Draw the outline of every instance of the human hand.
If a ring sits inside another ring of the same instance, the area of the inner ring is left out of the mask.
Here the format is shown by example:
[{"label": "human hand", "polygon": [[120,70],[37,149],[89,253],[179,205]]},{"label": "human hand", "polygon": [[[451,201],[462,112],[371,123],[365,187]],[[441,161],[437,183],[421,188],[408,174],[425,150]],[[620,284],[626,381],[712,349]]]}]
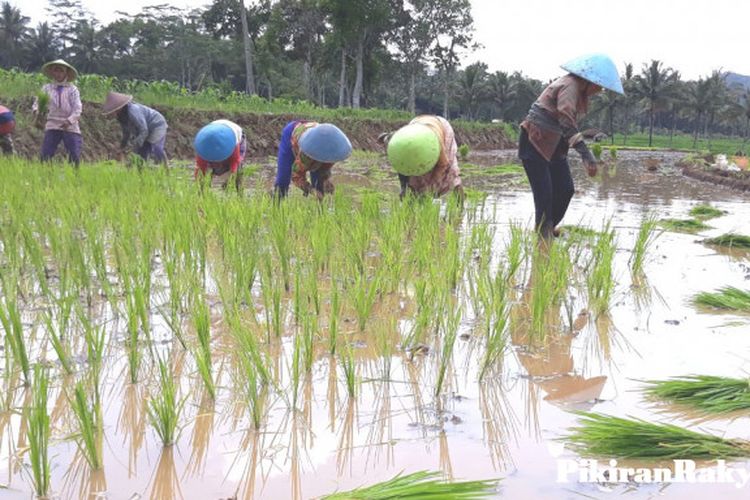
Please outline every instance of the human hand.
[{"label": "human hand", "polygon": [[598,171],[598,166],[596,161],[585,161],[584,163],[589,177],[594,177],[597,175]]}]

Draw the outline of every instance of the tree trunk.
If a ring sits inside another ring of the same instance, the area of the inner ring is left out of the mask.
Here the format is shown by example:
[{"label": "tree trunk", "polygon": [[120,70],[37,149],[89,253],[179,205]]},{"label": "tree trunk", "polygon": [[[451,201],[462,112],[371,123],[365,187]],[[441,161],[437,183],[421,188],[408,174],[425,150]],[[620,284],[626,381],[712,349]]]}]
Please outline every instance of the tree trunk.
[{"label": "tree trunk", "polygon": [[312,92],[311,76],[312,64],[312,53],[309,43],[308,46],[305,59],[303,66],[303,82],[305,93],[306,99],[311,102],[313,101]]},{"label": "tree trunk", "polygon": [[447,69],[444,70],[443,91],[444,94],[443,99],[443,116],[447,121],[450,117],[449,116],[449,73]]},{"label": "tree trunk", "polygon": [[415,94],[416,94],[415,90],[416,72],[412,65],[410,72],[409,91],[408,103],[407,108],[411,114],[416,114],[416,102]]},{"label": "tree trunk", "polygon": [[248,23],[247,24],[246,12],[244,4],[244,0],[240,0],[241,12],[242,35],[243,39],[244,52],[246,75],[246,93],[251,94],[251,95],[256,93],[255,82],[253,68],[253,62],[252,43],[249,36]]},{"label": "tree trunk", "polygon": [[363,32],[358,39],[357,50],[355,61],[356,72],[355,83],[352,95],[352,106],[355,110],[360,108],[360,102],[363,86],[363,71],[364,49],[364,41],[365,35]]},{"label": "tree trunk", "polygon": [[653,104],[650,109],[649,116],[649,147],[652,147],[653,125],[654,125],[654,111]]},{"label": "tree trunk", "polygon": [[341,55],[341,63],[339,83],[339,98],[338,107],[345,107],[346,103],[345,99],[346,93],[346,48],[342,46]]}]

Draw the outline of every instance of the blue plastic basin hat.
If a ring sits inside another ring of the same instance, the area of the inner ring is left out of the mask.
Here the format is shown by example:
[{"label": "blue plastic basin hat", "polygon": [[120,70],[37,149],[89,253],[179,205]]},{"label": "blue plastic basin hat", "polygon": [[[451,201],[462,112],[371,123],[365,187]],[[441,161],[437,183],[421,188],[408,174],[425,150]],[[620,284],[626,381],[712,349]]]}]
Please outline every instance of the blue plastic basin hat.
[{"label": "blue plastic basin hat", "polygon": [[200,129],[195,138],[194,143],[194,147],[197,154],[200,158],[210,162],[216,162],[225,160],[231,155],[236,146],[236,137],[235,133],[227,124],[213,122]]},{"label": "blue plastic basin hat", "polygon": [[326,163],[332,163],[344,160],[350,156],[352,152],[352,146],[346,135],[336,126],[332,124],[323,123],[307,130],[302,134],[299,140],[299,147],[304,154],[316,161]]},{"label": "blue plastic basin hat", "polygon": [[562,65],[561,68],[571,73],[602,87],[620,94],[624,95],[624,90],[618,72],[614,63],[606,54],[590,54],[573,59]]}]

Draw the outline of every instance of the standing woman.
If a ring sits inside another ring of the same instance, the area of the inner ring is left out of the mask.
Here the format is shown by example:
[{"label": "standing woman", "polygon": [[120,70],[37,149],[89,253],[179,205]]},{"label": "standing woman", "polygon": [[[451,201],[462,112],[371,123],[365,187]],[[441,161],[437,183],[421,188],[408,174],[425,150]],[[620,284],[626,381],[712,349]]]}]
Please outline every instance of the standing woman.
[{"label": "standing woman", "polygon": [[133,101],[133,96],[110,91],[103,105],[103,115],[114,114],[122,129],[121,155],[123,155],[129,142],[132,142],[134,152],[146,161],[151,155],[155,162],[167,166],[167,159],[165,151],[165,144],[167,132],[167,123],[163,115],[156,110]]},{"label": "standing woman", "polygon": [[535,207],[535,228],[544,239],[559,235],[558,225],[565,214],[574,192],[574,185],[567,159],[568,150],[572,146],[580,155],[590,177],[597,174],[597,162],[586,145],[578,128],[578,123],[588,111],[589,99],[604,88],[624,95],[623,87],[614,63],[607,55],[593,54],[577,58],[561,66],[568,74],[552,82],[532,105],[526,118],[521,124],[521,131],[519,139],[519,154],[531,186]]},{"label": "standing woman", "polygon": [[[49,161],[54,155],[61,140],[68,153],[69,161],[77,167],[80,162],[81,152],[83,143],[79,124],[82,108],[79,90],[71,82],[77,78],[77,70],[62,59],[58,59],[47,63],[42,66],[42,73],[51,79],[53,83],[45,84],[42,88],[42,92],[48,95],[47,112],[44,137],[41,150],[41,161]],[[40,103],[38,97],[34,102],[32,110],[35,114],[44,113],[46,109],[40,109]]]},{"label": "standing woman", "polygon": [[[274,188],[275,195],[281,198],[286,197],[291,182],[301,189],[305,196],[314,193],[319,200],[326,194],[334,193],[334,186],[330,179],[334,162],[342,161],[349,157],[352,151],[351,143],[345,134],[335,125],[301,120],[289,122],[282,131],[277,160],[277,172]],[[310,171],[310,182],[306,177]]]}]

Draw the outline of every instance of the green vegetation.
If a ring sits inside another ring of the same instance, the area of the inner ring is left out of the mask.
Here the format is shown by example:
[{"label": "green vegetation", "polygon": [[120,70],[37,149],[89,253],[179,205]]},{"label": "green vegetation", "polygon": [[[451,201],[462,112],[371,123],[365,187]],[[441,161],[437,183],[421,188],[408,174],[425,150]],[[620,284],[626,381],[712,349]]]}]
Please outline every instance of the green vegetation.
[{"label": "green vegetation", "polygon": [[610,301],[616,284],[613,272],[614,255],[617,250],[615,232],[608,223],[597,238],[591,251],[591,258],[587,266],[588,271],[586,280],[589,298],[590,308],[598,315],[605,313],[609,308]]},{"label": "green vegetation", "polygon": [[79,381],[73,389],[73,396],[70,400],[70,404],[78,424],[79,432],[75,437],[79,448],[92,470],[99,470],[102,466],[102,456],[101,443],[102,433],[100,417],[101,415],[101,409],[98,405],[96,397],[90,402],[85,386]]},{"label": "green vegetation", "polygon": [[47,408],[49,377],[47,369],[37,364],[34,368],[34,375],[32,387],[32,404],[28,410],[28,422],[29,456],[31,464],[31,475],[35,493],[37,497],[42,498],[47,496],[50,486],[50,464],[48,454],[48,448],[50,436],[50,419]]},{"label": "green vegetation", "polygon": [[468,157],[470,150],[469,146],[466,144],[461,144],[458,148],[458,152],[459,156],[462,161],[466,161]]},{"label": "green vegetation", "polygon": [[683,459],[706,460],[750,457],[750,442],[733,439],[726,439],[693,431],[669,424],[656,424],[637,419],[630,419],[579,411],[579,426],[570,429],[570,433],[564,440],[570,442],[576,451],[586,456],[625,459],[660,460],[675,459]]},{"label": "green vegetation", "polygon": [[438,478],[442,475],[438,472],[419,471],[411,474],[403,475],[399,474],[390,480],[369,486],[323,496],[321,500],[374,500],[399,499],[430,499],[451,500],[488,498],[496,494],[498,480],[467,481],[459,482],[447,482]]},{"label": "green vegetation", "polygon": [[689,213],[692,217],[703,220],[719,217],[727,213],[707,204],[699,204],[692,208]]},{"label": "green vegetation", "polygon": [[658,223],[668,231],[678,232],[695,233],[707,229],[711,227],[696,219],[662,219]]},{"label": "green vegetation", "polygon": [[177,434],[177,429],[185,399],[178,400],[177,389],[177,385],[171,365],[167,362],[159,359],[158,363],[159,373],[159,385],[155,395],[150,400],[148,404],[148,412],[149,420],[159,436],[164,446],[170,446],[176,442]]},{"label": "green vegetation", "polygon": [[602,151],[603,149],[601,144],[599,143],[593,143],[591,147],[591,151],[597,161],[601,160]]},{"label": "green vegetation", "polygon": [[696,305],[711,307],[726,310],[732,310],[750,312],[750,291],[728,286],[720,289],[715,292],[701,292],[694,296],[693,301]]},{"label": "green vegetation", "polygon": [[660,234],[655,231],[658,223],[656,219],[652,216],[647,216],[642,220],[632,252],[629,263],[633,275],[639,275],[643,273],[643,266],[646,258],[649,251]]},{"label": "green vegetation", "polygon": [[646,381],[647,386],[644,392],[652,398],[679,404],[710,414],[723,414],[738,411],[750,411],[750,379],[738,379],[716,376],[693,375],[689,376],[675,377],[668,380],[652,380]]},{"label": "green vegetation", "polygon": [[722,246],[731,248],[750,249],[750,237],[744,235],[733,233],[727,233],[716,237],[703,240],[703,243],[710,245]]},{"label": "green vegetation", "polygon": [[671,137],[667,134],[662,133],[658,134],[654,134],[653,139],[652,147],[648,146],[649,138],[647,133],[643,133],[629,134],[626,141],[621,133],[616,133],[614,139],[615,144],[622,148],[633,148],[653,150],[664,149],[683,151],[709,151],[712,153],[723,153],[732,154],[739,150],[742,150],[745,146],[742,138],[736,137],[721,137],[714,135],[710,140],[705,137],[699,137],[695,145],[693,136],[686,134],[676,134]]}]

